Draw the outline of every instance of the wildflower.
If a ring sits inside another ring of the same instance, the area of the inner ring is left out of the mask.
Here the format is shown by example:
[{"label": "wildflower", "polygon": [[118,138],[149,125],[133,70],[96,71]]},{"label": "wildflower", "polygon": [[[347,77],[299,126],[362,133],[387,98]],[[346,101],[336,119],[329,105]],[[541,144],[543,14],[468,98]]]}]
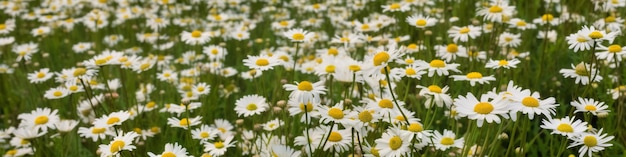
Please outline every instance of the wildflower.
[{"label": "wildflower", "polygon": [[62,86],[60,87],[52,88],[46,91],[44,95],[45,98],[50,99],[59,99],[65,97],[70,94],[70,91],[66,88]]},{"label": "wildflower", "polygon": [[210,33],[208,32],[203,32],[199,30],[195,30],[191,32],[183,31],[181,34],[181,40],[187,44],[192,45],[200,45],[208,42]]},{"label": "wildflower", "polygon": [[515,11],[515,6],[510,6],[508,5],[508,1],[500,1],[492,0],[490,4],[490,7],[486,8],[482,8],[477,11],[476,15],[479,16],[483,16],[485,20],[493,22],[503,22],[503,17],[508,17],[512,16],[514,11]]},{"label": "wildflower", "polygon": [[410,6],[402,3],[395,3],[395,2],[388,5],[384,5],[382,6],[383,12],[405,12],[410,10]]},{"label": "wildflower", "polygon": [[350,141],[352,137],[349,130],[343,129],[338,129],[338,126],[332,127],[334,129],[332,130],[327,130],[331,128],[325,127],[321,127],[323,128],[323,132],[328,133],[321,136],[315,136],[314,141],[322,141],[326,140],[326,142],[323,148],[324,151],[335,151],[340,152],[347,151],[350,145]]},{"label": "wildflower", "polygon": [[470,85],[474,87],[477,81],[480,84],[489,84],[489,81],[495,81],[496,79],[496,78],[492,76],[488,76],[484,77],[481,73],[477,72],[471,72],[466,75],[454,75],[450,76],[453,77],[455,81],[463,80],[470,81]]},{"label": "wildflower", "polygon": [[201,121],[199,121],[203,118],[200,116],[196,116],[198,117],[190,118],[185,118],[179,119],[174,117],[168,118],[168,124],[173,127],[177,127],[185,129],[188,129],[189,127],[197,125],[201,123]]},{"label": "wildflower", "polygon": [[512,34],[507,32],[503,32],[499,37],[499,43],[498,41],[499,46],[508,47],[518,47],[521,43],[522,40],[520,38],[521,35],[519,34]]},{"label": "wildflower", "polygon": [[431,85],[427,87],[418,85],[417,84],[416,88],[421,89],[418,95],[427,97],[427,101],[423,104],[428,108],[430,108],[433,103],[439,107],[443,107],[444,106],[448,107],[452,105],[453,101],[451,97],[447,92],[449,90],[449,86],[445,86],[442,88],[437,85]]},{"label": "wildflower", "polygon": [[187,149],[177,143],[166,143],[165,146],[163,153],[162,153],[159,155],[153,154],[152,152],[148,152],[148,155],[151,157],[188,157],[188,154]]},{"label": "wildflower", "polygon": [[239,116],[247,117],[260,114],[265,111],[269,108],[269,106],[266,102],[266,98],[255,94],[251,95],[247,95],[242,98],[237,100],[235,103],[235,110]]},{"label": "wildflower", "polygon": [[301,42],[310,41],[313,37],[314,34],[307,31],[302,30],[304,29],[295,28],[293,29],[291,29],[283,33],[283,35],[289,39],[294,42]]},{"label": "wildflower", "polygon": [[555,104],[555,99],[552,97],[542,100],[540,98],[540,94],[537,92],[532,92],[528,89],[523,90],[520,89],[516,90],[510,90],[511,95],[510,99],[514,102],[510,104],[511,116],[513,120],[516,120],[516,116],[517,112],[521,112],[528,115],[529,119],[533,119],[535,114],[539,115],[543,115],[549,118],[556,113],[556,107],[560,105]]},{"label": "wildflower", "polygon": [[248,55],[248,58],[244,59],[243,61],[244,65],[250,67],[248,68],[257,70],[261,71],[264,71],[269,69],[273,69],[274,66],[281,65],[281,64],[280,60],[274,57],[270,57],[265,55],[255,56]]},{"label": "wildflower", "polygon": [[587,122],[584,122],[580,120],[577,120],[573,117],[571,118],[568,116],[565,117],[560,119],[554,118],[556,119],[542,120],[542,125],[539,127],[546,129],[552,130],[551,134],[558,134],[569,137],[570,138],[574,137],[586,131],[587,129]]},{"label": "wildflower", "polygon": [[560,73],[566,78],[576,78],[575,83],[579,83],[583,85],[586,85],[592,82],[597,82],[602,81],[603,77],[599,75],[599,70],[595,69],[589,64],[582,62],[574,66],[572,63],[572,69],[562,69],[558,72]]},{"label": "wildflower", "polygon": [[455,99],[454,104],[456,108],[459,115],[467,117],[472,120],[476,120],[478,128],[482,126],[484,121],[487,121],[488,124],[494,122],[499,123],[502,121],[498,115],[508,118],[508,113],[509,111],[507,105],[503,103],[501,97],[491,97],[487,94],[482,95],[479,101],[472,93],[468,93],[467,96],[460,95],[459,98]]},{"label": "wildflower", "polygon": [[32,73],[30,73],[28,74],[28,78],[30,81],[30,83],[39,83],[44,82],[51,78],[53,75],[53,74],[49,72],[49,68],[44,68]]},{"label": "wildflower", "polygon": [[601,44],[599,44],[597,50],[602,50],[599,52],[594,54],[599,58],[597,59],[604,59],[608,62],[613,62],[616,60],[617,62],[621,62],[622,60],[623,55],[626,54],[626,50],[622,48],[622,46],[615,44],[608,46],[608,47]]},{"label": "wildflower", "polygon": [[449,75],[449,71],[457,72],[461,72],[456,68],[461,65],[459,64],[451,63],[449,64],[443,61],[444,60],[434,59],[429,63],[422,61],[417,61],[416,64],[421,67],[428,69],[428,77],[432,77],[435,73],[440,76],[445,76]]},{"label": "wildflower", "polygon": [[127,134],[121,133],[114,138],[109,144],[103,144],[99,145],[99,151],[102,153],[101,156],[115,156],[119,154],[122,151],[126,150],[131,151],[135,149],[136,147],[132,143],[135,138],[138,137],[138,134],[132,131],[130,132],[125,133]]},{"label": "wildflower", "polygon": [[474,26],[470,25],[462,27],[454,26],[453,26],[447,31],[451,39],[452,37],[454,42],[460,42],[458,41],[465,42],[469,41],[469,39],[474,39],[481,35],[481,28]]},{"label": "wildflower", "polygon": [[124,122],[129,119],[130,115],[131,114],[127,111],[116,111],[118,112],[113,112],[108,115],[105,115],[95,120],[94,120],[93,124],[94,126],[103,128],[107,127],[111,127],[116,125],[120,125]]},{"label": "wildflower", "polygon": [[286,145],[272,145],[271,149],[271,153],[273,156],[280,157],[288,157],[301,156],[301,151],[297,150],[294,149]]},{"label": "wildflower", "polygon": [[607,113],[611,111],[609,109],[608,111],[608,106],[603,102],[597,101],[591,98],[586,98],[578,97],[578,101],[572,101],[571,104],[573,107],[577,107],[574,113],[583,112],[588,112],[596,116],[601,113]]},{"label": "wildflower", "polygon": [[220,156],[224,155],[228,148],[233,147],[235,147],[234,143],[237,141],[233,141],[234,136],[230,136],[226,138],[223,141],[219,140],[215,142],[205,142],[204,145],[204,151],[209,153],[210,155],[215,156]]},{"label": "wildflower", "polygon": [[468,57],[467,55],[466,48],[462,46],[452,43],[451,44],[445,45],[436,45],[435,48],[437,51],[436,56],[441,58],[448,62],[450,62],[454,60],[458,57]]},{"label": "wildflower", "polygon": [[457,148],[462,149],[464,145],[464,138],[462,137],[459,139],[455,139],[456,137],[455,133],[449,130],[445,130],[444,129],[443,134],[438,131],[434,131],[434,133],[432,139],[432,144],[439,150],[444,151],[450,148]]},{"label": "wildflower", "polygon": [[503,59],[501,60],[490,60],[488,63],[487,62],[485,67],[488,68],[494,69],[503,68],[509,69],[510,68],[515,68],[518,66],[515,66],[521,62],[517,59],[507,60]]},{"label": "wildflower", "polygon": [[427,16],[425,17],[421,15],[414,15],[406,18],[406,22],[415,27],[420,28],[432,27],[433,26],[437,23],[437,19],[431,18]]},{"label": "wildflower", "polygon": [[290,99],[293,99],[300,103],[318,103],[321,101],[320,96],[320,94],[325,94],[326,89],[325,88],[324,83],[323,81],[319,81],[314,83],[312,83],[308,81],[301,81],[302,82],[298,82],[297,81],[295,85],[291,84],[287,84],[283,85],[283,88],[288,91],[291,91],[290,95]]},{"label": "wildflower", "polygon": [[197,139],[201,141],[207,141],[212,139],[216,136],[219,131],[218,130],[208,126],[209,125],[201,125],[201,126],[193,130],[192,131],[192,138]]},{"label": "wildflower", "polygon": [[403,130],[396,128],[387,129],[380,138],[375,141],[377,145],[373,149],[375,148],[376,152],[381,156],[390,156],[397,157],[404,156],[411,151],[409,146],[411,143],[411,134]]},{"label": "wildflower", "polygon": [[61,120],[55,123],[54,124],[56,129],[60,131],[59,132],[67,133],[71,131],[77,126],[79,122],[75,120]]},{"label": "wildflower", "polygon": [[58,110],[52,110],[49,108],[38,108],[28,113],[23,113],[18,116],[18,119],[21,119],[20,126],[31,128],[34,130],[37,130],[42,129],[45,133],[48,129],[48,128],[52,129],[56,129],[55,123],[56,123],[61,120],[60,119],[59,115],[57,114]]},{"label": "wildflower", "polygon": [[284,125],[284,122],[281,120],[277,118],[272,120],[271,120],[263,124],[262,125],[264,130],[268,131],[272,131],[278,129],[279,127]]},{"label": "wildflower", "polygon": [[613,136],[607,136],[607,134],[602,134],[603,129],[601,129],[597,132],[586,132],[572,138],[571,138],[574,142],[569,145],[567,149],[574,147],[581,145],[582,145],[578,152],[579,152],[579,157],[583,157],[586,153],[590,157],[594,155],[592,153],[601,151],[608,147],[612,146],[614,144],[608,143],[615,137]]}]

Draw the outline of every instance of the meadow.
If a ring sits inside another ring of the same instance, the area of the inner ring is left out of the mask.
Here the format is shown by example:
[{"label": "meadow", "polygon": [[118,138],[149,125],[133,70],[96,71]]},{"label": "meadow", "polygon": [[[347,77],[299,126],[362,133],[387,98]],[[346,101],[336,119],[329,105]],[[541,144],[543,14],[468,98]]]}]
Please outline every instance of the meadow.
[{"label": "meadow", "polygon": [[626,25],[626,0],[321,0],[1,0],[0,5],[0,151],[4,157],[32,156],[87,157],[93,156],[154,157],[209,157],[228,156],[281,157],[304,156],[396,157],[431,156],[569,156],[626,156],[626,74],[624,29]]}]

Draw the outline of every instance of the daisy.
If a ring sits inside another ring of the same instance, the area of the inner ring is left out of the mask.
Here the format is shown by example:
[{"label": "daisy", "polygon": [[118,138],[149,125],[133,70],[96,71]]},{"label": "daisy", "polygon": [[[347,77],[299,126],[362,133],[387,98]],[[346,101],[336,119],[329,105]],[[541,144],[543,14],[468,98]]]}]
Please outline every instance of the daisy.
[{"label": "daisy", "polygon": [[440,76],[445,76],[449,75],[449,71],[457,72],[461,72],[456,68],[461,65],[459,64],[451,63],[449,64],[443,61],[444,60],[434,59],[429,63],[420,60],[416,62],[417,65],[426,69],[428,69],[428,77],[432,77],[435,73]]},{"label": "daisy", "polygon": [[498,41],[499,46],[506,47],[514,47],[512,48],[518,47],[521,43],[520,34],[512,34],[507,32],[503,32],[499,37],[499,43]]},{"label": "daisy", "polygon": [[44,95],[45,98],[50,99],[59,99],[65,97],[70,94],[70,90],[62,86],[60,87],[52,88],[46,91]]},{"label": "daisy", "polygon": [[585,132],[579,135],[569,139],[573,140],[573,142],[568,147],[568,149],[574,147],[581,145],[582,145],[578,152],[579,152],[579,157],[583,157],[586,153],[589,157],[592,157],[594,152],[598,152],[603,150],[607,147],[609,147],[613,145],[614,144],[608,143],[615,138],[613,137],[615,136],[609,136],[605,133],[606,134],[602,134],[603,129],[601,129],[597,132]]},{"label": "daisy", "polygon": [[207,83],[201,82],[196,84],[192,87],[192,91],[199,95],[205,95],[209,93],[210,91],[210,85],[207,85]]},{"label": "daisy", "polygon": [[594,41],[597,42],[601,42],[604,40],[606,40],[610,42],[608,43],[612,43],[614,39],[618,34],[616,34],[620,32],[612,32],[608,33],[605,31],[596,30],[594,26],[586,27],[588,26],[583,26],[583,28],[576,33],[583,35],[584,35],[592,39],[591,43],[592,42]]},{"label": "daisy", "polygon": [[338,129],[338,126],[332,127],[333,129],[334,130],[329,130],[328,131],[326,127],[322,127],[324,128],[324,132],[323,136],[315,136],[314,141],[325,143],[323,149],[325,151],[335,151],[340,152],[347,151],[350,145],[350,142],[352,138],[350,131],[351,130],[343,129]]},{"label": "daisy", "polygon": [[508,118],[508,113],[509,113],[507,105],[503,103],[501,97],[496,97],[494,98],[486,94],[482,94],[479,101],[472,93],[468,93],[467,96],[458,95],[460,96],[454,101],[457,111],[460,116],[467,117],[472,120],[476,120],[478,128],[482,126],[484,121],[487,121],[487,123],[497,122],[498,124],[502,121],[498,115]]},{"label": "daisy", "polygon": [[283,33],[284,36],[294,42],[301,42],[310,41],[314,36],[314,34],[299,28],[293,28],[295,29],[291,29]]},{"label": "daisy", "polygon": [[383,12],[405,12],[410,10],[410,5],[409,5],[402,3],[390,3],[392,4],[382,6]]},{"label": "daisy", "polygon": [[67,133],[71,131],[77,126],[79,122],[75,120],[61,120],[54,124],[56,129],[60,132],[65,133]]},{"label": "daisy", "polygon": [[181,40],[187,44],[192,45],[201,45],[208,42],[210,38],[210,33],[208,32],[203,32],[199,30],[195,30],[191,32],[183,31],[181,34]]},{"label": "daisy", "polygon": [[163,153],[162,153],[158,155],[151,153],[153,152],[148,152],[148,155],[151,157],[188,157],[188,154],[187,149],[177,143],[171,144],[173,143],[166,143],[165,146]]},{"label": "daisy", "polygon": [[607,92],[607,94],[611,95],[614,100],[616,100],[620,97],[626,95],[626,86],[624,85],[620,85],[620,86],[610,89]]},{"label": "daisy", "polygon": [[190,119],[186,118],[179,119],[174,117],[168,118],[168,124],[173,127],[177,127],[185,129],[188,129],[189,127],[197,125],[201,123],[202,116],[198,116],[197,117],[191,118]]},{"label": "daisy", "polygon": [[[389,77],[395,77],[393,76],[400,78],[405,77],[417,79],[421,79],[421,77],[422,75],[427,73],[423,68],[413,64],[409,64],[411,65],[407,65],[403,68],[392,68],[390,74],[392,75]],[[391,80],[395,80],[397,79],[393,79]]]},{"label": "daisy", "polygon": [[235,104],[236,105],[234,109],[237,113],[237,115],[245,117],[248,117],[254,115],[258,115],[265,111],[269,108],[269,106],[266,102],[266,98],[255,94],[251,95],[247,95],[236,101]]},{"label": "daisy", "polygon": [[324,123],[328,123],[332,122],[339,123],[343,123],[347,120],[346,114],[349,112],[343,108],[343,102],[340,102],[331,107],[323,105],[319,105],[319,111],[321,114],[320,122]]},{"label": "daisy", "polygon": [[433,26],[437,23],[437,19],[431,18],[427,16],[425,17],[421,15],[414,15],[406,18],[406,22],[415,27],[420,28],[432,27]]},{"label": "daisy", "polygon": [[120,125],[124,122],[129,119],[130,115],[131,114],[127,111],[116,111],[118,112],[113,112],[108,115],[105,115],[95,120],[94,119],[93,125],[97,127],[106,128],[118,125]]},{"label": "daisy", "polygon": [[27,74],[30,81],[30,83],[41,83],[46,81],[51,78],[52,78],[53,75],[54,74],[49,72],[49,68],[44,68],[35,72]]},{"label": "daisy", "polygon": [[608,106],[603,102],[597,101],[591,98],[586,98],[578,97],[578,101],[572,101],[571,104],[573,107],[577,107],[574,113],[581,112],[588,112],[596,116],[601,113],[607,113],[611,111],[609,109],[608,111]]},{"label": "daisy", "polygon": [[42,26],[37,28],[36,28],[31,31],[31,34],[35,37],[40,36],[44,36],[50,33],[51,32],[51,28],[46,26]]},{"label": "daisy", "polygon": [[163,70],[161,73],[157,74],[157,79],[161,80],[159,81],[170,82],[176,82],[178,79],[178,73],[172,70]]},{"label": "daisy", "polygon": [[592,65],[582,62],[574,66],[572,63],[572,69],[562,69],[558,72],[560,73],[566,78],[576,78],[575,83],[579,83],[583,85],[586,85],[592,82],[600,82],[603,78],[603,77],[599,75],[599,70],[598,70],[594,68],[590,66]]},{"label": "daisy", "polygon": [[226,48],[220,46],[214,45],[210,45],[207,47],[203,47],[203,53],[207,55],[208,56],[210,60],[223,60],[228,53]]},{"label": "daisy", "polygon": [[547,117],[547,118],[551,118],[556,112],[556,107],[560,105],[555,103],[555,99],[552,97],[542,100],[540,98],[540,94],[537,92],[532,92],[528,89],[523,90],[519,89],[520,90],[513,90],[507,91],[511,94],[510,98],[513,102],[509,104],[511,113],[510,114],[512,119],[516,121],[517,112],[522,112],[522,114],[527,114],[529,119],[533,119],[536,113],[538,115],[543,115]]},{"label": "daisy", "polygon": [[124,40],[124,37],[122,35],[116,34],[111,35],[105,36],[104,41],[108,46],[112,47],[118,44],[119,42]]},{"label": "daisy", "polygon": [[271,150],[272,157],[273,156],[278,157],[296,157],[301,156],[301,151],[297,150],[294,149],[286,145],[272,145]]},{"label": "daisy", "polygon": [[448,62],[450,62],[454,60],[458,57],[464,57],[464,58],[468,57],[467,55],[466,48],[462,46],[452,43],[451,44],[445,45],[436,45],[435,48],[437,51],[436,56],[441,58]]},{"label": "daisy", "polygon": [[495,81],[496,79],[493,75],[484,77],[481,73],[477,72],[471,72],[466,75],[452,75],[451,77],[455,78],[454,79],[454,81],[461,81],[465,80],[470,81],[470,85],[474,87],[477,81],[480,84],[489,84],[489,81]]},{"label": "daisy", "polygon": [[491,0],[490,7],[486,8],[482,8],[477,11],[476,15],[479,16],[483,16],[485,20],[493,22],[503,22],[503,17],[510,17],[512,16],[514,11],[515,11],[515,6],[510,6],[508,5],[508,1],[492,0]]},{"label": "daisy", "polygon": [[295,100],[299,103],[318,103],[321,101],[320,96],[320,94],[325,94],[326,88],[325,90],[324,81],[320,81],[313,83],[312,83],[308,81],[300,81],[302,82],[298,82],[297,81],[295,85],[291,84],[287,84],[283,85],[283,88],[287,91],[291,91],[289,98]]},{"label": "daisy", "polygon": [[289,108],[288,110],[291,117],[300,114],[302,114],[301,118],[301,122],[305,122],[309,121],[313,118],[315,117],[315,118],[319,117],[321,113],[318,110],[319,106],[318,104],[314,104],[310,102],[306,104],[299,102],[298,101],[294,99],[290,99],[288,102]]},{"label": "daisy", "polygon": [[197,139],[201,141],[207,141],[212,139],[216,136],[219,131],[218,130],[208,126],[209,125],[201,125],[201,126],[191,131],[192,135],[192,138]]},{"label": "daisy", "polygon": [[14,30],[16,26],[15,21],[15,19],[7,19],[7,20],[3,22],[5,23],[0,23],[0,34],[7,34]]},{"label": "daisy", "polygon": [[78,43],[72,46],[72,50],[76,53],[81,53],[85,52],[90,49],[92,48],[93,44],[90,42],[81,42],[79,43]]},{"label": "daisy", "polygon": [[604,59],[608,62],[613,62],[615,59],[617,62],[621,62],[623,57],[625,53],[626,55],[626,50],[622,48],[622,46],[615,44],[608,46],[608,47],[601,44],[599,44],[597,50],[600,50],[600,52],[594,54],[599,58],[597,59]]},{"label": "daisy", "polygon": [[510,20],[509,19],[508,23],[510,26],[510,28],[515,28],[521,30],[531,29],[535,29],[537,27],[534,24],[530,23],[528,23],[522,19],[518,18],[514,18]]},{"label": "daisy", "polygon": [[589,50],[591,49],[591,44],[593,44],[593,42],[591,38],[582,34],[578,33],[573,33],[566,37],[567,42],[569,45],[569,47],[568,48],[573,50],[575,52]]},{"label": "daisy", "polygon": [[14,69],[9,67],[8,65],[4,64],[0,64],[0,74],[12,74],[14,71]]},{"label": "daisy", "polygon": [[[376,152],[381,156],[385,156],[398,157],[407,155],[411,150],[409,146],[411,143],[412,134],[403,130],[396,128],[391,128],[386,131],[379,139],[376,139],[376,145],[373,149],[375,148]],[[374,151],[371,152],[374,153]]]},{"label": "daisy", "polygon": [[281,65],[281,61],[278,59],[274,57],[270,57],[265,55],[255,56],[248,55],[248,57],[247,58],[243,60],[244,65],[249,67],[251,69],[255,69],[260,71],[264,71],[269,69],[273,69],[274,66]]},{"label": "daisy", "polygon": [[28,113],[23,113],[18,116],[19,117],[17,118],[21,120],[20,125],[22,127],[27,127],[36,130],[42,129],[45,133],[49,128],[51,129],[55,129],[56,127],[55,123],[59,122],[60,118],[58,114],[57,115],[58,110],[52,110],[49,108],[38,108]]},{"label": "daisy", "polygon": [[5,155],[4,153],[3,157],[20,157],[28,155],[33,155],[34,153],[33,148],[29,148],[27,147],[25,148],[16,148],[8,150],[6,150]]},{"label": "daisy", "polygon": [[490,61],[486,63],[485,67],[488,68],[494,69],[503,68],[509,69],[511,68],[515,68],[518,66],[515,66],[521,62],[517,59],[515,58],[511,60],[504,60],[506,59],[498,60],[490,60]]},{"label": "daisy", "polygon": [[587,122],[584,122],[580,120],[577,120],[573,117],[571,118],[568,116],[565,117],[560,119],[554,118],[556,119],[542,120],[542,125],[539,127],[546,129],[552,130],[551,134],[558,134],[569,137],[570,138],[574,137],[586,131],[587,129]]},{"label": "daisy", "polygon": [[427,87],[418,85],[417,84],[416,88],[421,89],[418,95],[427,97],[427,99],[425,103],[424,104],[426,108],[430,108],[433,103],[439,107],[443,107],[444,106],[448,107],[452,105],[453,101],[451,97],[447,92],[450,88],[448,86],[444,86],[444,88],[439,87],[441,86],[435,85],[431,85]]},{"label": "daisy", "polygon": [[456,136],[455,133],[449,130],[444,130],[442,135],[439,131],[434,131],[434,133],[432,139],[432,144],[439,150],[444,151],[450,148],[456,147],[457,148],[462,149],[464,145],[464,138],[462,137],[458,139],[455,140]]},{"label": "daisy", "polygon": [[480,36],[481,32],[481,28],[474,26],[470,25],[462,27],[454,26],[453,26],[447,31],[451,39],[452,37],[454,42],[460,42],[458,41],[465,42],[469,41],[469,39],[474,39],[479,36]]},{"label": "daisy", "polygon": [[16,58],[16,62],[22,61],[22,60],[26,61],[30,61],[31,57],[31,55],[39,51],[38,46],[37,44],[31,42],[31,43],[16,45],[13,46],[12,51],[13,52],[17,54],[19,56]]},{"label": "daisy", "polygon": [[224,155],[228,148],[233,147],[235,147],[234,143],[237,141],[233,141],[234,136],[230,136],[224,139],[213,142],[205,142],[204,145],[204,151],[209,153],[210,155],[215,156],[220,156]]},{"label": "daisy", "polygon": [[133,145],[133,141],[137,136],[138,138],[138,134],[132,131],[130,132],[125,133],[127,134],[121,133],[114,138],[109,144],[103,144],[99,145],[99,147],[98,151],[102,153],[101,156],[105,157],[106,156],[116,156],[122,151],[126,150],[131,151],[137,148]]}]

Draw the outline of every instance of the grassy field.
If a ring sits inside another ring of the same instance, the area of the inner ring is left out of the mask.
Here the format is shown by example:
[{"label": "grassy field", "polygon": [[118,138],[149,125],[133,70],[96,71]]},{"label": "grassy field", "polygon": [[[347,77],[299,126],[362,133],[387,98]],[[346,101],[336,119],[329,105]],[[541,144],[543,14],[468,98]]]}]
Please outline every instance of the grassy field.
[{"label": "grassy field", "polygon": [[0,144],[0,151],[5,157],[22,156],[155,156],[170,157],[193,156],[209,157],[217,156],[457,156],[626,156],[626,70],[623,32],[626,1],[570,0],[409,0],[397,1],[375,0],[319,1],[251,0],[0,0]]}]

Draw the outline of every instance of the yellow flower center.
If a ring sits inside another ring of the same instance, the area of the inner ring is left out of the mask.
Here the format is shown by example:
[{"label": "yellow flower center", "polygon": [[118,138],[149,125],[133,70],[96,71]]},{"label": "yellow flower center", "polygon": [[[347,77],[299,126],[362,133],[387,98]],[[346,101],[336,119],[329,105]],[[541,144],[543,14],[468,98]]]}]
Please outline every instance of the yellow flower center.
[{"label": "yellow flower center", "polygon": [[592,147],[596,146],[598,141],[597,141],[596,137],[589,135],[588,135],[583,139],[583,143],[588,147]]},{"label": "yellow flower center", "polygon": [[552,21],[554,18],[555,17],[551,14],[545,14],[542,16],[542,20],[546,22]]},{"label": "yellow flower center", "polygon": [[378,151],[379,150],[374,147],[376,146],[372,146],[370,152],[371,150],[372,155],[376,156],[374,157],[379,157],[380,155]]},{"label": "yellow flower center", "polygon": [[590,111],[595,111],[598,109],[593,105],[589,104],[585,106],[585,110]]},{"label": "yellow flower center", "polygon": [[197,30],[193,30],[195,31],[192,31],[191,36],[194,38],[200,38],[202,36],[202,32]]},{"label": "yellow flower center", "polygon": [[528,97],[523,98],[521,103],[523,103],[521,104],[527,107],[537,107],[539,106],[539,102],[536,98],[528,96]]},{"label": "yellow flower center", "polygon": [[201,138],[208,138],[210,134],[207,132],[201,132],[200,135]]},{"label": "yellow flower center", "polygon": [[257,109],[257,105],[253,103],[249,104],[248,104],[246,108],[247,110],[252,111],[256,110]]},{"label": "yellow flower center", "polygon": [[415,50],[418,49],[418,45],[416,44],[410,44],[406,47],[411,50]]},{"label": "yellow flower center", "polygon": [[293,40],[300,41],[304,40],[305,37],[304,34],[300,33],[294,33],[292,36]]},{"label": "yellow flower center", "polygon": [[612,45],[608,47],[608,51],[612,53],[617,53],[622,51],[622,49],[620,45]]},{"label": "yellow flower center", "polygon": [[468,27],[464,27],[460,29],[459,32],[461,34],[468,34],[466,33],[470,32],[470,29]]},{"label": "yellow flower center", "polygon": [[506,37],[503,39],[507,42],[510,42],[514,39],[510,37]]},{"label": "yellow flower center", "polygon": [[613,16],[609,16],[604,19],[606,23],[609,23],[617,21],[615,20],[617,19]]},{"label": "yellow flower center", "polygon": [[442,91],[441,87],[440,87],[436,85],[432,85],[428,86],[428,88],[430,92],[438,93],[442,93]]},{"label": "yellow flower center", "polygon": [[327,114],[333,118],[336,119],[342,119],[344,116],[343,111],[341,109],[333,107],[334,108],[331,108],[329,109]]},{"label": "yellow flower center", "polygon": [[119,152],[125,145],[124,141],[118,140],[114,141],[111,145],[110,150],[111,153]]},{"label": "yellow flower center", "polygon": [[106,128],[92,128],[92,133],[95,134],[101,134],[105,132],[106,130]]},{"label": "yellow flower center", "polygon": [[398,3],[394,3],[392,4],[391,4],[389,8],[391,9],[389,10],[396,10],[400,8],[402,6]]},{"label": "yellow flower center", "polygon": [[601,32],[597,31],[592,31],[594,32],[591,32],[588,36],[593,39],[598,39],[603,38],[603,34]]},{"label": "yellow flower center", "polygon": [[415,24],[418,26],[426,26],[427,22],[427,21],[423,19],[418,19],[420,20],[417,20]]},{"label": "yellow flower center", "polygon": [[401,147],[403,142],[401,138],[398,136],[393,136],[393,137],[389,139],[389,146],[392,150],[396,150],[400,148]]},{"label": "yellow flower center", "polygon": [[508,61],[506,60],[501,60],[497,63],[499,64],[497,65],[504,66],[508,65]]},{"label": "yellow flower center", "polygon": [[571,125],[570,124],[562,123],[558,125],[556,129],[561,132],[563,132],[570,133],[574,131]]},{"label": "yellow flower center", "polygon": [[349,65],[349,70],[354,71],[352,72],[356,72],[361,70],[361,67],[358,65]]},{"label": "yellow flower center", "polygon": [[413,76],[411,75],[416,75],[417,73],[415,69],[411,68],[407,68],[405,71],[406,75]]},{"label": "yellow flower center", "polygon": [[68,89],[71,91],[77,91],[78,90],[78,86],[74,85],[70,86]]},{"label": "yellow flower center", "polygon": [[142,134],[144,132],[139,128],[135,128],[132,130],[138,134]]},{"label": "yellow flower center", "polygon": [[221,142],[215,142],[214,145],[217,149],[220,149],[224,147],[224,144]]},{"label": "yellow flower center", "polygon": [[301,103],[299,107],[303,112],[305,109],[304,110],[305,106],[306,106],[306,112],[311,112],[313,109],[313,105],[310,103],[309,103],[306,105],[305,104]]},{"label": "yellow flower center", "polygon": [[9,156],[15,156],[13,155],[17,154],[18,150],[17,152],[17,149],[14,149],[7,151],[5,154]]},{"label": "yellow flower center", "polygon": [[279,25],[284,26],[282,27],[287,27],[289,24],[289,22],[284,20],[280,22],[279,21]]},{"label": "yellow flower center", "polygon": [[404,121],[407,120],[403,117],[405,116],[399,115],[395,117],[396,120],[400,121]]},{"label": "yellow flower center", "polygon": [[517,22],[516,25],[522,27],[527,25],[528,24],[524,21],[521,21],[521,20]]},{"label": "yellow flower center", "polygon": [[433,60],[428,64],[432,67],[438,68],[442,68],[446,66],[444,65],[446,65],[444,61],[437,59]]},{"label": "yellow flower center", "polygon": [[313,86],[311,82],[307,81],[303,81],[299,83],[297,87],[299,89],[297,90],[304,91],[311,91],[313,90]]},{"label": "yellow flower center", "polygon": [[269,61],[267,59],[261,58],[256,60],[256,65],[261,66],[265,66],[269,65]]},{"label": "yellow flower center", "polygon": [[378,53],[373,57],[373,59],[374,65],[377,66],[382,65],[383,62],[387,62],[390,58],[390,56],[386,51],[382,51]]},{"label": "yellow flower center", "polygon": [[334,142],[338,142],[342,140],[343,139],[341,134],[339,132],[333,131],[332,131],[329,136],[328,139],[328,141]]},{"label": "yellow flower center", "polygon": [[170,152],[165,152],[160,156],[165,157],[176,157],[176,155],[174,153]]},{"label": "yellow flower center", "polygon": [[0,24],[0,30],[2,30],[6,29],[6,25],[4,24]]},{"label": "yellow flower center", "polygon": [[335,71],[335,66],[333,65],[328,65],[327,67],[326,65],[325,71],[328,73],[334,73]]},{"label": "yellow flower center", "polygon": [[359,113],[358,116],[359,120],[362,122],[369,122],[373,120],[373,118],[372,114],[368,111],[363,111]]},{"label": "yellow flower center", "polygon": [[408,128],[409,131],[414,132],[419,132],[423,131],[423,126],[421,124],[417,123],[411,123]]},{"label": "yellow flower center", "polygon": [[117,117],[112,117],[108,119],[107,122],[108,125],[111,125],[120,121],[121,120]]},{"label": "yellow flower center", "polygon": [[378,104],[380,106],[378,107],[385,108],[393,108],[393,102],[391,100],[387,99],[384,99],[380,100]]},{"label": "yellow flower center", "polygon": [[479,79],[483,77],[481,73],[477,72],[471,72],[469,73],[465,76],[469,79]]},{"label": "yellow flower center", "polygon": [[46,74],[42,72],[38,72],[36,76],[38,78],[42,78],[46,76]]},{"label": "yellow flower center", "polygon": [[581,64],[576,65],[575,69],[574,69],[576,74],[580,75],[581,76],[589,76],[589,72],[588,71],[583,63],[579,63]]},{"label": "yellow flower center", "polygon": [[496,5],[494,5],[490,7],[489,10],[490,13],[501,13],[503,10],[504,9]]},{"label": "yellow flower center", "polygon": [[59,91],[55,91],[54,93],[53,91],[53,96],[58,97],[62,96],[63,94],[63,92]]},{"label": "yellow flower center", "polygon": [[189,125],[189,120],[187,118],[183,118],[179,121],[179,125],[181,126],[185,126]]},{"label": "yellow flower center", "polygon": [[481,102],[477,104],[476,104],[474,108],[474,110],[476,113],[483,114],[487,114],[491,113],[494,109],[493,105],[491,103],[487,102]]},{"label": "yellow flower center", "polygon": [[440,140],[440,144],[445,145],[450,145],[454,144],[454,139],[453,139],[449,137],[444,137]]},{"label": "yellow flower center", "polygon": [[334,48],[329,48],[327,52],[327,54],[334,56],[337,56],[339,53],[338,49]]},{"label": "yellow flower center", "polygon": [[76,76],[81,76],[87,73],[85,72],[88,71],[84,68],[76,68],[73,73],[73,76],[78,77]]},{"label": "yellow flower center", "polygon": [[367,24],[362,24],[361,26],[361,30],[369,30],[370,28],[371,27]]},{"label": "yellow flower center", "polygon": [[455,53],[458,52],[458,46],[455,44],[449,44],[446,49],[447,51],[447,52],[451,53]]},{"label": "yellow flower center", "polygon": [[36,117],[34,122],[36,126],[37,125],[46,124],[49,120],[48,116],[43,115],[41,116]]}]

